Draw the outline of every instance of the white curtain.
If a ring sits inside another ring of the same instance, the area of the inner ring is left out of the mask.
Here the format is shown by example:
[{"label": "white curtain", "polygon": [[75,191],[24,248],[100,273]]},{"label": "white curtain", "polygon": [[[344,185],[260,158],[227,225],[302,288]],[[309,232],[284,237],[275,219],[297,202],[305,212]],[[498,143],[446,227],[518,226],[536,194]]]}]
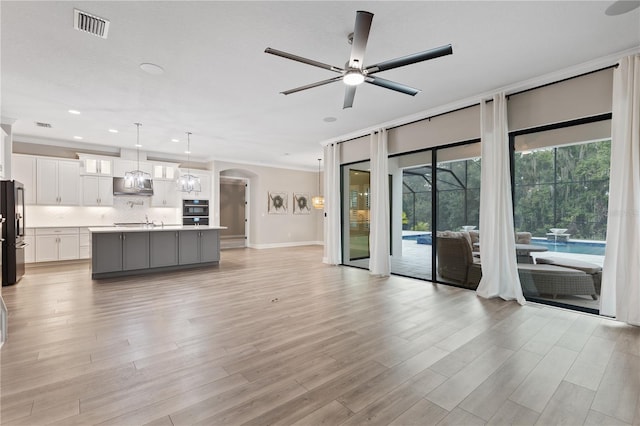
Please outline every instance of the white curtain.
[{"label": "white curtain", "polygon": [[325,199],[324,241],[324,257],[323,262],[334,265],[342,264],[341,255],[340,192],[340,148],[338,144],[331,144],[324,147],[325,172],[324,175]]},{"label": "white curtain", "polygon": [[391,268],[389,235],[390,231],[389,202],[389,185],[387,135],[385,128],[371,134],[371,172],[370,177],[371,181],[370,196],[370,261],[369,268],[371,275],[388,276]]},{"label": "white curtain", "polygon": [[525,304],[517,269],[511,189],[506,97],[504,93],[493,95],[492,112],[485,101],[481,101],[481,153],[482,157],[481,174],[480,215],[479,219],[480,233],[480,252],[482,268],[482,278],[477,289],[477,294],[484,298],[500,297],[506,300],[516,300],[521,304]]},{"label": "white curtain", "polygon": [[602,281],[600,313],[634,325],[640,325],[640,137],[640,55],[622,58],[614,72],[613,85],[613,96],[610,182],[606,247]]}]

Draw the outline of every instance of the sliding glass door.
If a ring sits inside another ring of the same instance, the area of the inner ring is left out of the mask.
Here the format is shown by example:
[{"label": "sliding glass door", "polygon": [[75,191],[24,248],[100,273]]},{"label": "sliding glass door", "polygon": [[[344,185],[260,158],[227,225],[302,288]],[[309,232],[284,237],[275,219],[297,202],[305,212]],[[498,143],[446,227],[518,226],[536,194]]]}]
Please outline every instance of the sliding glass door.
[{"label": "sliding glass door", "polygon": [[347,265],[368,268],[370,253],[369,241],[370,229],[370,180],[369,161],[342,167],[343,197],[343,263]]},{"label": "sliding glass door", "polygon": [[427,151],[400,155],[389,158],[389,170],[392,176],[392,219],[391,223],[392,235],[392,247],[391,272],[395,274],[428,280],[432,280],[432,228],[433,224],[432,205],[433,172],[432,167],[432,151]]},{"label": "sliding glass door", "polygon": [[479,218],[481,167],[481,147],[479,142],[437,150],[436,185],[437,218],[436,223],[437,280],[469,288],[476,288],[480,278],[479,255]]},{"label": "sliding glass door", "polygon": [[566,269],[556,269],[556,275],[541,280],[535,273],[520,274],[525,296],[531,300],[571,307],[596,313],[599,307],[600,284],[604,259],[607,219],[610,161],[610,119],[540,131],[531,131],[513,136],[514,223],[517,231],[531,236],[531,244],[539,248],[531,254],[531,263],[559,266]]}]

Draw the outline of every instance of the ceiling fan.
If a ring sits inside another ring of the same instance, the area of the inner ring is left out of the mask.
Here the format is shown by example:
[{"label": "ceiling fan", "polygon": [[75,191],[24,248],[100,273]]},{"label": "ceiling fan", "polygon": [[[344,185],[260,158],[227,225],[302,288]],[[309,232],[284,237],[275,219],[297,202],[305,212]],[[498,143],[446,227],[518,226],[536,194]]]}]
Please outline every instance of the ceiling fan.
[{"label": "ceiling fan", "polygon": [[417,94],[420,90],[372,75],[384,71],[448,55],[454,53],[450,44],[398,58],[385,61],[365,67],[363,63],[366,45],[368,40],[373,14],[365,11],[357,11],[354,32],[348,36],[352,46],[350,58],[344,69],[271,48],[266,48],[264,52],[303,63],[332,71],[339,74],[338,76],[281,92],[282,94],[287,95],[341,80],[346,84],[343,108],[351,108],[353,104],[357,86],[364,82],[413,96]]}]

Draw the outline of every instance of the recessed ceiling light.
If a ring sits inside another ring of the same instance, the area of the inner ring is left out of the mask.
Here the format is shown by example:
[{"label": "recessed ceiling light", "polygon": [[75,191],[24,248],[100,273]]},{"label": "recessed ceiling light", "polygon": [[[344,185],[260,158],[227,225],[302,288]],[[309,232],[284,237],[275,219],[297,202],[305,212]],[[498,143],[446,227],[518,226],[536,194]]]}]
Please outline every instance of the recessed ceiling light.
[{"label": "recessed ceiling light", "polygon": [[74,136],[73,138],[78,140],[82,140],[84,138],[81,136]]},{"label": "recessed ceiling light", "polygon": [[173,142],[179,142],[179,139],[174,138],[170,140]]},{"label": "recessed ceiling light", "polygon": [[77,115],[81,114],[81,112],[77,110],[76,110],[71,109],[67,111],[72,114]]},{"label": "recessed ceiling light", "polygon": [[164,69],[158,65],[151,63],[141,63],[140,66],[141,69],[146,72],[153,75],[161,75],[164,73]]},{"label": "recessed ceiling light", "polygon": [[335,117],[325,117],[323,120],[323,121],[328,122],[333,122],[337,121],[337,118]]},{"label": "recessed ceiling light", "polygon": [[185,150],[184,152],[185,154],[189,154],[192,152],[188,150]]},{"label": "recessed ceiling light", "polygon": [[135,147],[140,148],[138,147],[142,147],[142,145],[140,144],[135,144]]},{"label": "recessed ceiling light", "polygon": [[605,11],[606,16],[616,16],[624,14],[632,11],[640,6],[640,1],[636,0],[635,1],[631,0],[620,0],[613,2]]},{"label": "recessed ceiling light", "polygon": [[111,133],[118,133],[118,130],[116,129],[109,129],[107,130]]}]

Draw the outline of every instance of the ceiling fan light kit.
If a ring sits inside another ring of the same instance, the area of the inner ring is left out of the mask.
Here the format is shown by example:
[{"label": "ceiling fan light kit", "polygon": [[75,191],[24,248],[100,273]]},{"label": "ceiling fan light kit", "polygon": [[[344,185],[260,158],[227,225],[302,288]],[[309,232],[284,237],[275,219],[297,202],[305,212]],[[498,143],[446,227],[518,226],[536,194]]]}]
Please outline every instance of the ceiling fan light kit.
[{"label": "ceiling fan light kit", "polygon": [[416,95],[420,90],[372,75],[378,72],[384,71],[452,54],[453,50],[450,44],[433,49],[382,62],[364,67],[364,56],[373,17],[372,13],[364,11],[357,11],[355,24],[353,33],[349,34],[348,39],[352,47],[350,57],[344,69],[268,47],[264,52],[331,71],[340,74],[339,76],[287,90],[280,93],[287,95],[342,80],[346,86],[343,108],[352,108],[357,86],[364,82],[412,96]]},{"label": "ceiling fan light kit", "polygon": [[354,71],[350,71],[346,72],[343,78],[343,82],[347,85],[352,86],[356,86],[363,83],[365,79],[364,75],[360,72],[356,70],[352,70]]}]

